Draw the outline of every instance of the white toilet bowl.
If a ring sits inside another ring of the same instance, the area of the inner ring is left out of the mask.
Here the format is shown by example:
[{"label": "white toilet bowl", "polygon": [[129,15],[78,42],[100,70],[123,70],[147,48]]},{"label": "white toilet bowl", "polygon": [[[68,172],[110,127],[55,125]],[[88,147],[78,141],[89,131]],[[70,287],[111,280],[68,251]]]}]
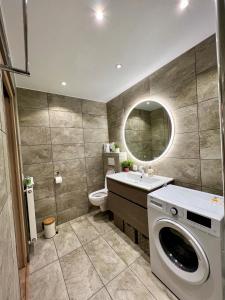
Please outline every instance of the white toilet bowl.
[{"label": "white toilet bowl", "polygon": [[89,195],[89,200],[91,204],[95,206],[99,206],[101,211],[105,211],[107,210],[106,206],[107,202],[108,192],[106,188],[94,192],[90,194]]},{"label": "white toilet bowl", "polygon": [[[107,210],[107,200],[108,196],[107,181],[105,177],[105,188],[91,193],[89,195],[89,200],[91,204],[95,206],[99,206],[102,212]],[[111,170],[107,171],[106,175],[115,173],[115,171],[114,170]]]}]

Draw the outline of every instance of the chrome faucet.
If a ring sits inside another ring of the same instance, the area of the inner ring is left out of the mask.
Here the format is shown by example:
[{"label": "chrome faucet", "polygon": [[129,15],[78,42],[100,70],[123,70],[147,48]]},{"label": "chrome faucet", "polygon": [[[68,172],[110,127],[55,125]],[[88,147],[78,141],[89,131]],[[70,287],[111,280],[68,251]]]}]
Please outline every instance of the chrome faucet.
[{"label": "chrome faucet", "polygon": [[145,173],[145,168],[143,166],[139,166],[139,170],[141,174],[141,177],[142,179]]}]

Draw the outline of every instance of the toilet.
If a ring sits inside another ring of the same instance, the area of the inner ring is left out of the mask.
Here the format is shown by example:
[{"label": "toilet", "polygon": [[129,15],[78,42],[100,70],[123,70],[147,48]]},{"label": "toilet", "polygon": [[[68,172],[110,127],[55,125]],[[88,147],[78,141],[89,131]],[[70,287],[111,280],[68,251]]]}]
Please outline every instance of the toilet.
[{"label": "toilet", "polygon": [[[107,181],[105,176],[105,188],[91,193],[89,195],[89,200],[91,204],[95,206],[99,206],[101,211],[103,212],[107,210],[107,200],[108,196]],[[109,174],[115,173],[114,169],[109,171],[108,170],[106,175]]]}]

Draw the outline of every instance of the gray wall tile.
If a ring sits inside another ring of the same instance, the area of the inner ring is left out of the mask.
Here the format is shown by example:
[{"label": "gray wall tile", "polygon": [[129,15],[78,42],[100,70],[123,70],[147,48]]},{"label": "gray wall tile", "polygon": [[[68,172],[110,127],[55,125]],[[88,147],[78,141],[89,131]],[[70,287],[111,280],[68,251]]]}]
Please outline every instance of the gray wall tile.
[{"label": "gray wall tile", "polygon": [[79,143],[83,143],[83,129],[81,128],[51,128],[51,134],[52,144],[64,144]]},{"label": "gray wall tile", "polygon": [[63,176],[63,180],[61,184],[56,184],[55,187],[55,191],[56,195],[61,195],[69,192],[78,191],[86,191],[87,189],[87,182],[86,175],[85,173],[81,174],[77,173],[76,175],[72,175],[68,177]]},{"label": "gray wall tile", "polygon": [[49,108],[50,110],[63,111],[73,112],[77,113],[81,113],[82,111],[82,100],[78,98],[76,98],[65,96],[53,94],[48,94],[48,100]]},{"label": "gray wall tile", "polygon": [[24,146],[33,145],[38,145],[51,144],[50,132],[50,128],[44,127],[20,127],[20,131],[21,145],[26,145]]},{"label": "gray wall tile", "polygon": [[47,179],[43,179],[36,181],[35,179],[34,192],[35,201],[41,199],[50,197],[54,197],[54,182],[52,178],[49,179],[45,178]]},{"label": "gray wall tile", "polygon": [[179,109],[174,112],[175,117],[175,132],[178,133],[184,133],[198,131],[198,120],[197,109],[197,105],[190,105],[192,106],[187,106]]},{"label": "gray wall tile", "polygon": [[65,128],[66,127],[81,128],[82,126],[82,114],[80,113],[73,113],[65,111],[51,111],[50,109],[49,113],[50,121],[50,127],[61,127]]},{"label": "gray wall tile", "polygon": [[206,71],[199,74],[198,73],[197,80],[197,87],[198,101],[202,101],[207,100],[213,98],[217,98],[218,96],[218,83],[217,68],[215,67],[212,68],[207,70]]},{"label": "gray wall tile", "polygon": [[61,175],[62,176],[69,177],[77,174],[81,174],[85,173],[85,160],[83,159],[75,159],[73,160],[65,161],[59,162],[61,161],[55,162],[54,163],[54,173],[58,172],[59,171]]},{"label": "gray wall tile", "polygon": [[85,157],[91,157],[102,156],[103,150],[103,144],[101,143],[85,143]]},{"label": "gray wall tile", "polygon": [[108,129],[107,121],[107,117],[105,116],[98,116],[86,114],[83,114],[83,128],[93,129],[97,128],[98,129]]},{"label": "gray wall tile", "polygon": [[162,91],[175,85],[180,85],[188,80],[194,79],[195,71],[195,53],[194,49],[191,49],[171,62],[166,65],[155,72],[150,76],[150,91],[151,95],[153,95],[157,94]]},{"label": "gray wall tile", "polygon": [[87,213],[87,209],[86,207],[82,208],[73,207],[68,209],[67,209],[63,211],[59,211],[57,212],[58,224],[61,224],[69,221]]},{"label": "gray wall tile", "polygon": [[129,107],[133,105],[138,101],[142,99],[150,96],[150,83],[149,76],[130,88],[120,95],[121,99],[122,102],[123,100],[123,104],[126,111]]},{"label": "gray wall tile", "polygon": [[202,186],[209,188],[220,189],[222,190],[222,169],[221,160],[211,159],[213,160],[202,160],[201,163],[201,170],[202,182]]},{"label": "gray wall tile", "polygon": [[20,109],[19,112],[19,118],[20,126],[26,127],[25,126],[29,127],[33,126],[42,127],[49,127],[49,117],[48,110],[29,109]]},{"label": "gray wall tile", "polygon": [[97,102],[93,101],[83,100],[82,103],[82,112],[86,114],[102,115],[106,115],[107,113],[106,108],[106,104],[104,103]]},{"label": "gray wall tile", "polygon": [[28,164],[44,163],[52,161],[52,154],[51,145],[37,145],[33,146],[23,146],[21,147],[22,153],[23,164]]},{"label": "gray wall tile", "polygon": [[44,218],[51,215],[56,213],[56,209],[55,198],[53,197],[49,197],[40,200],[36,200],[35,203],[35,210],[36,218]]},{"label": "gray wall tile", "polygon": [[197,103],[196,83],[196,79],[193,73],[190,78],[186,79],[180,78],[179,77],[174,80],[169,86],[155,94],[151,95],[150,99],[154,101],[159,101],[166,105],[166,106],[172,110],[173,110]]},{"label": "gray wall tile", "polygon": [[217,130],[213,130],[201,131],[200,134],[200,151],[201,159],[220,159],[221,157],[221,146],[220,135],[220,131],[219,129]]},{"label": "gray wall tile", "polygon": [[199,113],[198,111],[199,119],[199,126],[200,130],[218,129],[220,127],[219,120],[219,106],[218,99],[209,99],[211,100],[204,101],[200,103],[199,104]]},{"label": "gray wall tile", "polygon": [[207,39],[198,45],[196,47],[196,70],[197,74],[211,68],[211,67],[215,67],[217,65],[216,50],[216,46],[215,35],[213,35],[213,36]]},{"label": "gray wall tile", "polygon": [[88,212],[87,191],[76,191],[78,190],[66,193],[56,196],[56,200],[57,208],[58,211],[63,211],[69,208],[74,208],[75,206],[78,210],[81,209],[86,209],[86,212]]},{"label": "gray wall tile", "polygon": [[84,156],[84,144],[64,144],[60,145],[52,145],[53,162],[54,161],[58,161],[71,160],[77,158],[83,158]]},{"label": "gray wall tile", "polygon": [[108,130],[102,129],[84,129],[84,139],[85,143],[96,142],[106,143],[108,140]]},{"label": "gray wall tile", "polygon": [[35,181],[40,181],[38,180],[53,178],[53,163],[51,162],[47,163],[41,163],[29,165],[23,165],[24,175],[27,176],[33,176]]},{"label": "gray wall tile", "polygon": [[202,184],[201,183],[200,172],[200,160],[198,159],[185,159],[169,158],[165,158],[167,159],[163,159],[161,163],[156,164],[156,170],[158,174],[166,176],[171,177],[182,182],[187,183],[198,185]]},{"label": "gray wall tile", "polygon": [[108,124],[110,128],[113,127],[121,126],[123,125],[124,117],[124,109],[117,111],[116,112],[112,114],[108,114]]},{"label": "gray wall tile", "polygon": [[199,158],[199,133],[197,132],[190,132],[192,133],[187,133],[177,134],[175,135],[173,144],[170,150],[167,155],[167,157],[176,158]]},{"label": "gray wall tile", "polygon": [[123,110],[124,106],[123,99],[119,94],[119,96],[113,99],[107,103],[107,114],[108,116],[111,115],[113,116],[114,115],[118,112],[122,110]]},{"label": "gray wall tile", "polygon": [[17,90],[18,106],[21,108],[28,108],[43,109],[47,109],[48,107],[47,99],[47,95],[46,93],[37,91],[19,88]]}]

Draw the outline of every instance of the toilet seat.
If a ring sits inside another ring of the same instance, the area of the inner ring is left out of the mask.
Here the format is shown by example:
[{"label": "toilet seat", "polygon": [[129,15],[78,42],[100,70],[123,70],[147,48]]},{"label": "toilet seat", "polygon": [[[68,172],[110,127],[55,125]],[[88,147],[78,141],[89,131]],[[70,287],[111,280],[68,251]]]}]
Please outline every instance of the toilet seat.
[{"label": "toilet seat", "polygon": [[[91,204],[95,206],[99,206],[102,212],[107,210],[107,200],[108,196],[107,181],[105,176],[105,188],[91,193],[89,195],[89,200]],[[116,172],[114,170],[110,170],[105,174],[111,174]]]},{"label": "toilet seat", "polygon": [[91,193],[90,195],[89,193],[89,201],[90,201],[92,205],[97,206],[99,206],[102,211],[105,211],[106,209],[106,201],[108,196],[108,192],[107,189],[102,189]]},{"label": "toilet seat", "polygon": [[99,205],[103,202],[105,201],[105,197],[109,196],[108,195],[108,191],[106,189],[102,189],[91,193],[90,195],[89,193],[89,199],[93,200],[93,202],[94,200],[96,204]]}]

